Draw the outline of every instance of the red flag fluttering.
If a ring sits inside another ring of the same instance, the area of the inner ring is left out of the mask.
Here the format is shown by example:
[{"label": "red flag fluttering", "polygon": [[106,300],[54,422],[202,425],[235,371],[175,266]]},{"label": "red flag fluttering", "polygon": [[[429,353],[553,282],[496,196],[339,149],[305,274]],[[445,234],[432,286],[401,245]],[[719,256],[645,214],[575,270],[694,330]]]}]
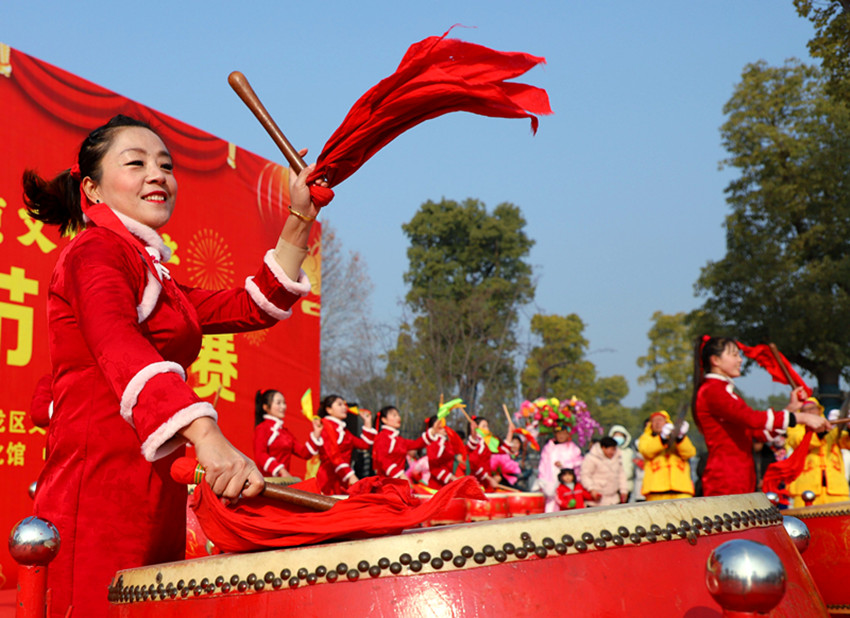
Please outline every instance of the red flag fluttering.
[{"label": "red flag fluttering", "polygon": [[762,344],[750,347],[745,345],[740,342],[736,342],[744,355],[753,360],[767,371],[772,377],[775,382],[787,384],[793,388],[799,387],[803,387],[806,393],[806,397],[811,397],[813,393],[812,389],[806,384],[793,368],[789,361],[779,351],[778,354],[783,365],[795,383],[790,385],[782,367],[777,361],[767,344]]},{"label": "red flag fluttering", "polygon": [[[763,477],[762,492],[788,493],[787,486],[802,473],[808,453],[813,434],[812,430],[807,430],[800,442],[789,457],[784,460],[773,463],[768,466]],[[785,485],[785,489],[780,488],[781,483]]]},{"label": "red flag fluttering", "polygon": [[330,202],[334,192],[329,188],[339,184],[358,169],[379,150],[403,132],[426,120],[451,112],[462,111],[493,117],[530,119],[532,131],[536,133],[539,115],[552,113],[546,90],[525,84],[505,81],[523,74],[538,64],[545,63],[545,59],[520,52],[502,52],[448,37],[450,30],[440,36],[429,37],[410,47],[395,72],[368,91],[355,103],[342,123],[328,141],[319,157],[311,180],[326,178],[329,187],[311,185],[312,200],[320,207]]},{"label": "red flag fluttering", "polygon": [[[395,534],[429,520],[445,508],[453,498],[487,500],[474,477],[463,477],[447,485],[423,503],[413,497],[409,484],[404,480],[368,477],[351,486],[349,498],[338,501],[330,510],[319,512],[262,497],[244,499],[225,507],[204,479],[196,485],[191,505],[206,536],[222,551],[233,552],[299,546],[331,540],[356,539]],[[179,483],[194,483],[195,460],[185,457],[175,461],[171,470],[172,477]]]}]

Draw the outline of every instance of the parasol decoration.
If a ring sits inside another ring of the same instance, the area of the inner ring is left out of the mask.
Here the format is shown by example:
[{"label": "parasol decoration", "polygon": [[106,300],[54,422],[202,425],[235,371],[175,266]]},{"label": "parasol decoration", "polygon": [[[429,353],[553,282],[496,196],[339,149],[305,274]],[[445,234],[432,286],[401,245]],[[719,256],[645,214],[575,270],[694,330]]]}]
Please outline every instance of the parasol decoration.
[{"label": "parasol decoration", "polygon": [[[309,180],[313,202],[320,208],[328,204],[334,196],[332,189],[358,170],[369,158],[402,133],[426,120],[452,112],[463,111],[491,117],[530,119],[532,132],[536,133],[539,122],[538,115],[552,114],[546,90],[510,80],[545,62],[545,58],[521,52],[503,52],[448,37],[450,30],[439,36],[432,36],[410,46],[394,73],[381,81],[357,100],[321,152]],[[303,169],[303,161],[268,114],[242,74],[234,71],[228,81],[266,129],[296,171]],[[327,180],[327,188],[314,183],[317,179]]]}]

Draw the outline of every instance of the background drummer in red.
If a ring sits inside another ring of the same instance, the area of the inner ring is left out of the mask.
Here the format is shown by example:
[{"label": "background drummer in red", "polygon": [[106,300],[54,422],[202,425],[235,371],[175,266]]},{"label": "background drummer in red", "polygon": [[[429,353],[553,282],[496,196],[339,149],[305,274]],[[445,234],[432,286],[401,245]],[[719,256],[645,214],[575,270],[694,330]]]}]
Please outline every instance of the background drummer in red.
[{"label": "background drummer in red", "polygon": [[750,408],[735,391],[733,379],[741,375],[742,358],[736,341],[732,338],[703,336],[696,344],[695,353],[699,361],[694,383],[698,388],[693,409],[696,422],[705,439],[708,452],[708,458],[702,478],[703,495],[708,496],[755,492],[756,480],[752,450],[752,439],[767,441],[799,423],[816,431],[828,431],[831,427],[826,417],[800,412],[802,389],[793,389],[788,405],[782,410],[757,411]]},{"label": "background drummer in red", "polygon": [[281,392],[271,389],[264,391],[257,391],[255,401],[254,461],[265,477],[292,477],[289,471],[292,454],[306,460],[313,455],[304,444],[296,440],[294,436],[283,424],[287,407],[285,399]]},{"label": "background drummer in red", "polygon": [[405,479],[405,465],[408,452],[412,450],[418,450],[434,442],[440,432],[445,436],[445,428],[434,427],[426,429],[419,437],[414,440],[407,439],[400,435],[402,420],[398,409],[393,406],[386,406],[379,411],[376,417],[376,421],[378,433],[375,438],[372,450],[372,460],[375,471],[378,476]]},{"label": "background drummer in red", "polygon": [[351,466],[352,450],[356,448],[369,450],[372,446],[377,432],[372,427],[371,412],[362,408],[359,412],[364,424],[360,438],[346,429],[346,421],[349,410],[347,403],[341,396],[335,394],[326,396],[321,402],[319,414],[321,418],[313,418],[314,429],[309,438],[307,447],[310,452],[319,454],[321,463],[316,477],[320,492],[326,495],[346,494],[349,487],[359,480]]},{"label": "background drummer in red", "polygon": [[514,424],[510,424],[506,438],[504,443],[490,432],[489,422],[486,418],[478,416],[472,416],[469,424],[470,428],[467,444],[469,451],[468,458],[470,471],[486,489],[495,488],[498,484],[491,474],[490,459],[493,453],[499,452],[510,456],[510,449],[506,443],[510,443],[514,434]]},{"label": "background drummer in red", "polygon": [[[430,475],[428,486],[434,489],[439,489],[455,479],[454,468],[456,452],[453,442],[449,437],[442,421],[434,415],[425,419],[426,427],[442,426],[443,430],[427,447],[427,458]],[[459,472],[462,476],[464,470]]]}]

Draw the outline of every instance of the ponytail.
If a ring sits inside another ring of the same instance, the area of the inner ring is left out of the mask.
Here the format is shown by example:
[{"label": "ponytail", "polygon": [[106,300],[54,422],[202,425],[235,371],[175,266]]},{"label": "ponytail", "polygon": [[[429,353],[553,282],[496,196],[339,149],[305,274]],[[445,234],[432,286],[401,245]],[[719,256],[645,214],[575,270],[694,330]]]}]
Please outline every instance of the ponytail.
[{"label": "ponytail", "polygon": [[61,235],[80,230],[84,227],[83,215],[80,202],[80,180],[73,177],[70,170],[65,170],[50,180],[44,179],[35,171],[31,169],[26,169],[23,174],[22,182],[23,186],[23,201],[26,206],[28,215],[32,218],[50,225],[57,225]]}]

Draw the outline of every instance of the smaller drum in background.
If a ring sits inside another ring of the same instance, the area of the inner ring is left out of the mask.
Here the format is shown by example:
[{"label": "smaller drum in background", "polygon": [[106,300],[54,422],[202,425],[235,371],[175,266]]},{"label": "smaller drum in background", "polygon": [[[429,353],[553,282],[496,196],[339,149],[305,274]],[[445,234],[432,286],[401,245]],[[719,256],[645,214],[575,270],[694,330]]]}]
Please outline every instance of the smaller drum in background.
[{"label": "smaller drum in background", "polygon": [[505,495],[509,511],[511,517],[516,517],[534,514],[544,513],[545,507],[545,497],[543,493],[539,492],[517,492],[513,493],[506,493]]}]

